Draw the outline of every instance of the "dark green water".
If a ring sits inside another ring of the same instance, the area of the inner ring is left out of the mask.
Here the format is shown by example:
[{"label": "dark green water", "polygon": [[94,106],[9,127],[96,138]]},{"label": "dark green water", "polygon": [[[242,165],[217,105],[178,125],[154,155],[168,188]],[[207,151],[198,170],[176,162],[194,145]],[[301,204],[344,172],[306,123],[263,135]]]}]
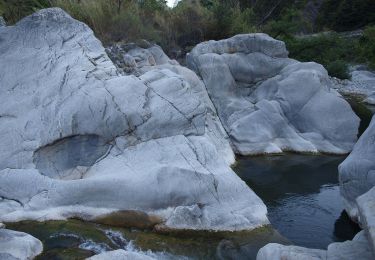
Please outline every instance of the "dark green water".
[{"label": "dark green water", "polygon": [[10,223],[6,224],[8,228],[21,231],[26,232],[40,239],[44,245],[44,253],[36,259],[50,260],[53,259],[83,259],[92,255],[105,251],[119,249],[123,249],[135,252],[141,252],[158,259],[255,259],[258,250],[269,242],[274,242],[288,244],[289,242],[270,227],[261,228],[254,231],[233,233],[227,232],[190,232],[174,234],[158,234],[145,230],[125,229],[117,228],[74,220],[69,221],[29,222]]},{"label": "dark green water", "polygon": [[344,208],[339,192],[337,166],[346,158],[342,156],[315,156],[307,155],[287,154],[282,156],[239,158],[235,170],[238,174],[262,199],[267,206],[269,218],[272,224],[281,234],[291,240],[294,244],[307,247],[326,249],[329,243],[351,239],[360,230],[342,212]]}]

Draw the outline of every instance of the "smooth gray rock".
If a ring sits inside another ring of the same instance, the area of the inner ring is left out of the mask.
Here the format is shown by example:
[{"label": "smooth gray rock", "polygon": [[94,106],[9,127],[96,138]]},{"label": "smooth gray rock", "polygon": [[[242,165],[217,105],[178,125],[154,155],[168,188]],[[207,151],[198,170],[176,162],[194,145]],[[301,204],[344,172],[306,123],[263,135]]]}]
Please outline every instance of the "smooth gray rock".
[{"label": "smooth gray rock", "polygon": [[357,203],[359,211],[359,219],[367,234],[371,248],[374,253],[374,257],[375,255],[375,188],[374,186],[371,190],[357,198]]},{"label": "smooth gray rock", "polygon": [[123,75],[110,60],[101,44],[86,25],[75,20],[58,8],[40,10],[12,26],[0,28],[0,96],[0,221],[63,219],[74,217],[91,220],[121,210],[143,212],[162,221],[159,228],[185,229],[236,230],[252,229],[268,223],[266,206],[230,168],[235,158],[228,139],[202,82],[193,72],[168,59],[159,47],[152,46],[145,49],[130,48],[126,58],[137,69],[133,74]]},{"label": "smooth gray rock", "polygon": [[369,260],[374,259],[375,255],[374,255],[364,231],[362,231],[356,235],[352,241],[348,241],[340,243],[333,243],[328,246],[327,253],[327,260],[354,260],[358,259],[365,260]]},{"label": "smooth gray rock", "polygon": [[327,256],[326,251],[322,250],[314,249],[309,249],[301,247],[295,246],[287,246],[271,243],[260,249],[257,255],[257,260],[326,260]]},{"label": "smooth gray rock", "polygon": [[359,118],[355,115],[350,106],[336,91],[330,88],[331,84],[327,72],[321,65],[314,63],[302,63],[287,58],[288,53],[283,42],[275,40],[264,34],[249,34],[247,35],[238,35],[232,38],[220,41],[211,41],[199,44],[187,56],[187,64],[202,77],[211,99],[218,111],[219,116],[225,128],[231,139],[235,152],[245,155],[269,153],[280,153],[284,151],[311,152],[324,152],[338,154],[344,154],[350,152],[356,140],[359,123]]},{"label": "smooth gray rock", "polygon": [[98,255],[93,256],[89,258],[86,259],[89,260],[115,260],[113,259],[120,260],[151,260],[155,259],[155,258],[139,253],[135,252],[131,252],[123,250],[119,249],[121,250],[118,250],[107,252],[102,253]]},{"label": "smooth gray rock", "polygon": [[28,234],[21,232],[14,231],[6,229],[0,229],[0,259],[9,260],[14,260],[16,259],[21,260],[32,259],[38,255],[42,252],[43,248],[42,242]]},{"label": "smooth gray rock", "polygon": [[375,154],[375,119],[373,118],[368,128],[360,138],[352,152],[343,163],[339,165],[339,172],[340,190],[345,202],[346,210],[351,217],[356,220],[358,219],[358,210],[356,202],[357,197],[365,193],[375,186],[375,160],[374,162]]},{"label": "smooth gray rock", "polygon": [[259,250],[257,257],[257,260],[356,260],[354,259],[368,260],[375,259],[369,243],[365,235],[364,231],[359,232],[353,240],[340,243],[333,243],[329,245],[327,250],[313,249],[295,246],[286,246],[272,243],[267,245]]}]

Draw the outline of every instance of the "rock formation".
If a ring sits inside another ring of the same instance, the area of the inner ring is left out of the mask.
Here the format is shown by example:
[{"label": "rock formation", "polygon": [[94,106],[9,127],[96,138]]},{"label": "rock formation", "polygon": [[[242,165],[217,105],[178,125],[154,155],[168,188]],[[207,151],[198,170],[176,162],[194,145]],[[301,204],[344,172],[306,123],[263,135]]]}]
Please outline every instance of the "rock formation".
[{"label": "rock formation", "polygon": [[74,217],[91,220],[99,219],[109,221],[112,212],[131,211],[142,212],[147,215],[144,219],[162,220],[157,228],[223,230],[249,230],[269,223],[266,216],[267,211],[265,205],[231,169],[230,164],[234,162],[234,156],[223,128],[209,99],[203,84],[193,72],[167,59],[160,49],[151,48],[148,63],[141,66],[142,57],[132,52],[128,55],[129,64],[144,67],[141,72],[123,76],[110,60],[101,44],[86,25],[73,19],[59,8],[44,9],[23,19],[14,26],[0,27],[0,144],[0,221],[17,221],[25,219],[63,219]]},{"label": "rock formation", "polygon": [[354,219],[358,219],[358,209],[356,199],[361,195],[365,193],[375,186],[375,160],[374,162],[375,154],[375,119],[373,118],[368,128],[360,138],[358,142],[355,146],[352,152],[344,162],[339,167],[339,175],[341,194],[343,196],[348,214]]},{"label": "rock formation", "polygon": [[354,259],[369,260],[374,259],[374,255],[366,237],[364,231],[360,231],[352,241],[348,241],[341,243],[333,243],[329,245],[327,250],[309,249],[301,247],[293,246],[285,246],[277,244],[269,244],[264,247],[259,251],[257,256],[257,260],[340,260],[350,260]]},{"label": "rock formation", "polygon": [[25,233],[0,228],[0,259],[8,260],[19,260],[32,259],[41,253],[43,249],[42,243],[37,239]]},{"label": "rock formation", "polygon": [[187,64],[203,78],[208,92],[217,110],[222,123],[231,139],[235,152],[245,155],[268,153],[279,153],[283,151],[312,152],[323,152],[339,154],[344,154],[350,152],[355,142],[359,123],[359,119],[354,113],[347,102],[332,88],[327,72],[321,65],[314,63],[302,63],[287,58],[288,53],[283,42],[275,40],[264,34],[250,34],[248,35],[238,35],[226,40],[205,42],[197,45],[187,57]]}]

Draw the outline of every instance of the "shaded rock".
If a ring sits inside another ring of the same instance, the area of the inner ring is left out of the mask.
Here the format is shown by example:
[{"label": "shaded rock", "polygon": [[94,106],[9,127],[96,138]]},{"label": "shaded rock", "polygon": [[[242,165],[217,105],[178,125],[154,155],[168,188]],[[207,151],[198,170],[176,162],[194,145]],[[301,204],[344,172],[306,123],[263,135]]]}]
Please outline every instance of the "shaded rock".
[{"label": "shaded rock", "polygon": [[[137,211],[162,219],[164,225],[173,229],[235,230],[252,229],[269,223],[266,216],[267,210],[264,204],[230,168],[235,158],[228,139],[201,80],[191,71],[169,60],[160,47],[144,45],[147,49],[131,46],[127,50],[127,66],[136,66],[132,74],[121,73],[109,58],[101,44],[86,25],[75,20],[58,8],[40,10],[12,26],[0,28],[0,77],[2,81],[0,87],[0,221],[63,219],[74,217],[90,220],[115,212]],[[150,219],[145,217],[145,226]]]},{"label": "shaded rock", "polygon": [[367,236],[369,240],[371,248],[373,251],[375,257],[375,187],[372,188],[372,189],[363,195],[357,198],[357,203],[359,210],[359,219],[362,225],[367,233]]},{"label": "shaded rock", "polygon": [[360,259],[367,260],[374,259],[374,256],[370,248],[370,246],[366,237],[364,231],[362,231],[356,235],[356,236],[352,241],[348,241],[340,243],[333,243],[328,246],[328,250],[310,249],[302,247],[292,246],[285,246],[278,244],[269,244],[258,251],[257,260],[299,260],[303,259],[308,260],[345,260]]},{"label": "shaded rock", "polygon": [[352,219],[358,220],[358,210],[356,202],[357,197],[369,191],[375,184],[375,163],[374,159],[375,153],[375,121],[373,117],[370,125],[361,137],[355,146],[351,154],[347,158],[339,167],[339,172],[340,190],[345,202],[346,210]]},{"label": "shaded rock", "polygon": [[21,232],[14,231],[6,229],[0,229],[0,259],[18,259],[22,260],[27,259],[32,259],[38,255],[42,252],[43,248],[42,242],[28,234]]},{"label": "shaded rock", "polygon": [[348,241],[340,243],[333,243],[328,246],[327,255],[327,259],[332,260],[345,260],[360,259],[367,260],[374,259],[374,256],[367,238],[364,231],[362,231],[356,235],[352,241]]},{"label": "shaded rock", "polygon": [[307,249],[302,247],[294,246],[285,246],[278,244],[271,243],[260,249],[257,255],[257,260],[320,260],[327,259],[325,250],[311,249]]},{"label": "shaded rock", "polygon": [[219,116],[225,128],[231,139],[234,151],[243,155],[269,153],[280,153],[284,151],[311,152],[323,152],[341,154],[350,152],[355,142],[359,123],[359,119],[354,113],[347,102],[334,90],[330,88],[331,84],[327,72],[321,65],[314,63],[302,63],[287,58],[288,53],[283,42],[274,39],[264,34],[239,35],[222,41],[211,41],[199,44],[195,47],[187,57],[187,64],[202,77],[211,99],[218,111]]}]

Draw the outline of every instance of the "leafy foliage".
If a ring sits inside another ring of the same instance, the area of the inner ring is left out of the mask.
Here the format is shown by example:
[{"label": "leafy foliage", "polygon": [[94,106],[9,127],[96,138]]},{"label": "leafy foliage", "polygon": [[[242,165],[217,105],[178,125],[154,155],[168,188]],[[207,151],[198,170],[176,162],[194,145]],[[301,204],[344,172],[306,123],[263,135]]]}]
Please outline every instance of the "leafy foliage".
[{"label": "leafy foliage", "polygon": [[[364,35],[361,39],[344,38],[334,33],[325,34],[309,37],[297,37],[297,35],[313,32],[313,28],[343,30],[360,28],[375,23],[375,5],[372,0],[213,0],[183,0],[173,9],[168,8],[165,0],[0,0],[0,14],[11,24],[38,9],[53,6],[61,7],[75,18],[88,24],[105,44],[113,42],[123,41],[127,42],[145,39],[158,43],[170,54],[175,51],[184,53],[198,43],[206,40],[227,38],[240,33],[248,33],[262,31],[286,42],[291,57],[303,61],[315,61],[324,65],[332,76],[343,78],[348,78],[347,68],[349,63],[356,62],[366,63],[375,69],[375,26],[366,28]],[[316,25],[306,14],[306,8],[311,1],[318,4],[313,6],[320,6],[319,14]]]},{"label": "leafy foliage", "polygon": [[318,23],[318,28],[323,29],[325,28],[337,31],[343,31],[354,30],[365,26],[369,24],[375,24],[375,4],[373,0],[324,0],[321,8],[317,23]]},{"label": "leafy foliage", "polygon": [[358,51],[362,60],[362,62],[367,62],[370,67],[371,68],[375,70],[375,26],[370,26],[372,27],[367,27],[362,38],[359,41],[358,47]]}]

